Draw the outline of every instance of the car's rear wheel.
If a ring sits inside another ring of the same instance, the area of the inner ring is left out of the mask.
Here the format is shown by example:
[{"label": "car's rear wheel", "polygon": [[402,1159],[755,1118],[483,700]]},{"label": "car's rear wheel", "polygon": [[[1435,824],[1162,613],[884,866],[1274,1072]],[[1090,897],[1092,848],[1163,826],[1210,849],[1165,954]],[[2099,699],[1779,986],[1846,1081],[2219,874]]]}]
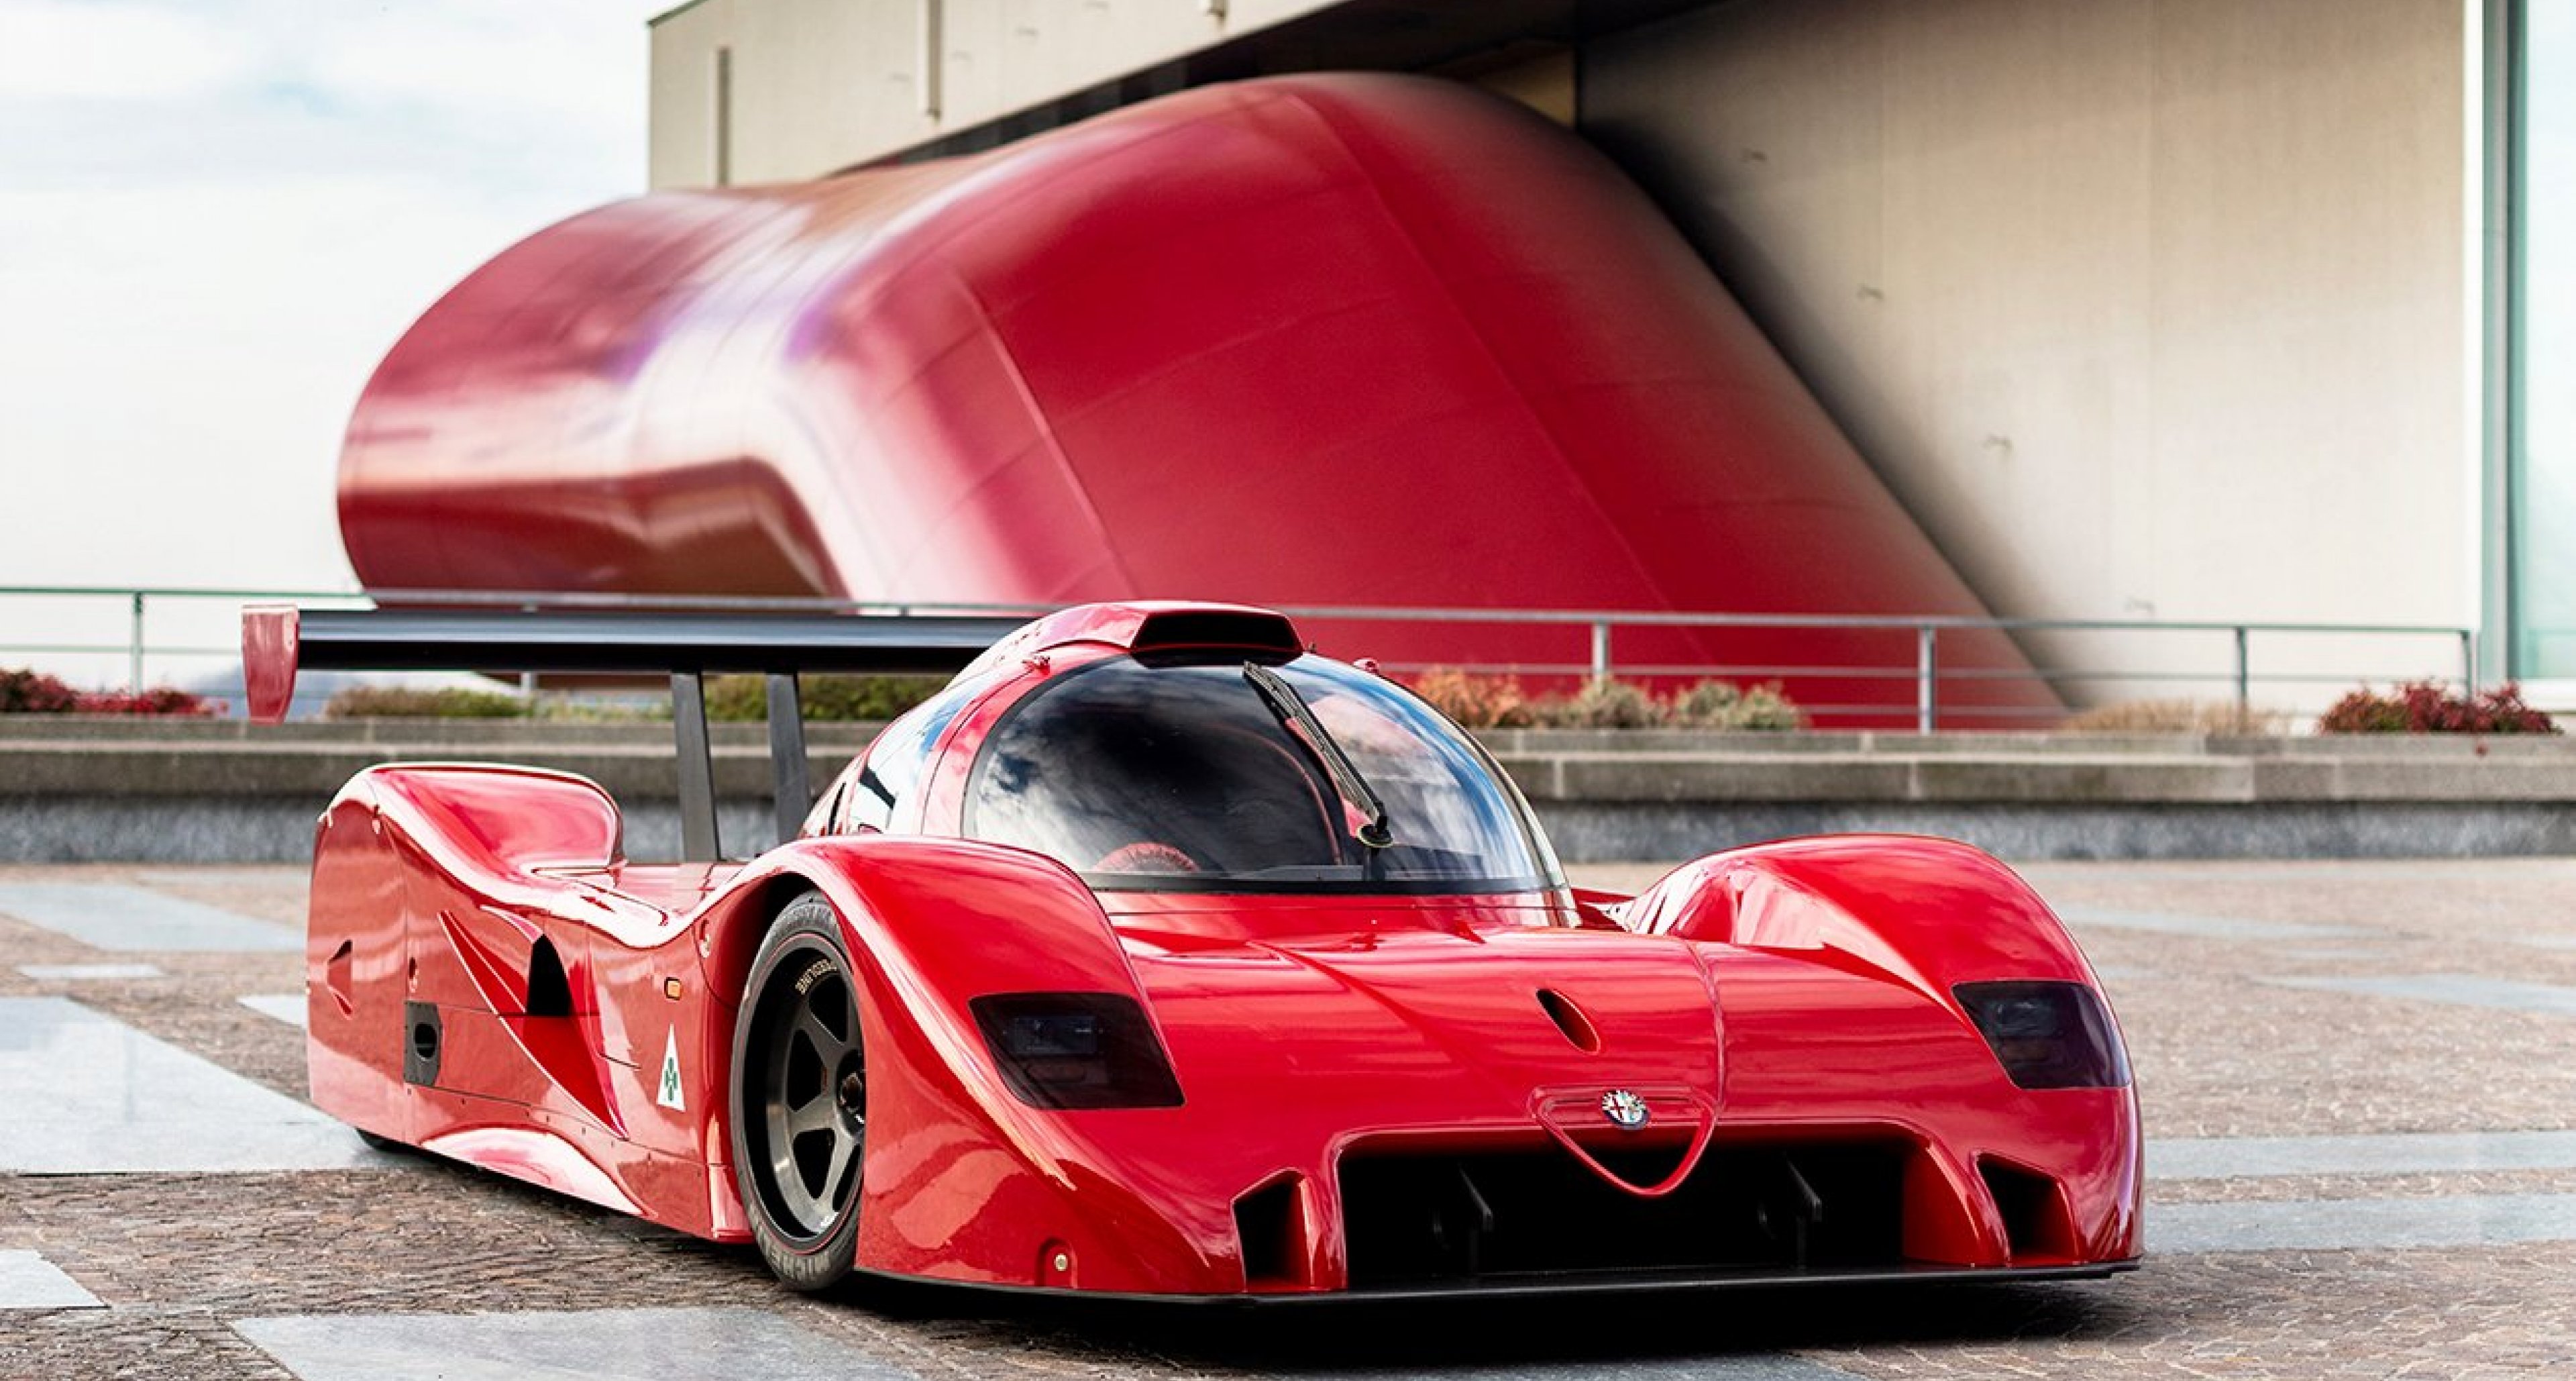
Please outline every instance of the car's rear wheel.
[{"label": "car's rear wheel", "polygon": [[854,1259],[866,1129],[866,1070],[855,973],[836,914],[823,896],[808,893],[788,905],[776,919],[753,961],[733,1045],[732,1145],[735,1175],[759,1251],[772,1272],[794,1289],[827,1289],[849,1275]]}]

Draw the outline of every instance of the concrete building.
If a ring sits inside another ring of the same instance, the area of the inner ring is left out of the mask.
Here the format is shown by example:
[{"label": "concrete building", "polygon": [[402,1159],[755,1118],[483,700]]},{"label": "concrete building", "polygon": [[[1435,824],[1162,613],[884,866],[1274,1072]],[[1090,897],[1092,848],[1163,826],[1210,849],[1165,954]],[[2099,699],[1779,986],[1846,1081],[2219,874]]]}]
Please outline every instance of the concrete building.
[{"label": "concrete building", "polygon": [[[1177,88],[1279,71],[1368,68],[1442,73],[1509,93],[1583,132],[1647,186],[1989,607],[2013,617],[2458,625],[2479,631],[2484,674],[2538,681],[2555,701],[2576,700],[2576,328],[2576,220],[2576,82],[2576,16],[2561,0],[1676,0],[698,0],[654,22],[651,180],[660,189],[811,178],[858,166],[979,149]],[[2263,652],[2267,671],[2428,664],[2423,648],[2279,636]],[[2060,665],[2207,662],[2207,649],[2062,633],[2034,643]]]}]

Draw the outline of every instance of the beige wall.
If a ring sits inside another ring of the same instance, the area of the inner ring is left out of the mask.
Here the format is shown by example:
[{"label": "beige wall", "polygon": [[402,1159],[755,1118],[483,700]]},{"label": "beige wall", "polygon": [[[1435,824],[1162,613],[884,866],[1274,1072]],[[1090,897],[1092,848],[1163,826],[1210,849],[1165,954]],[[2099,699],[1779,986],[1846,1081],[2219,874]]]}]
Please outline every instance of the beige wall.
[{"label": "beige wall", "polygon": [[[704,0],[657,18],[652,33],[651,183],[655,188],[704,185],[716,181],[715,52],[727,48],[731,67],[731,180],[738,183],[805,178],[845,168],[1145,69],[1232,38],[1331,6],[1332,0],[820,0]],[[923,18],[936,10],[941,34],[935,75],[924,68]]]},{"label": "beige wall", "polygon": [[[1583,126],[1645,176],[1903,499],[1997,611],[2016,615],[2457,623],[2475,617],[2465,216],[2463,5],[2447,0],[1742,0],[1592,45],[1582,72]],[[2059,639],[2042,645],[2058,665],[2135,664],[2141,644]],[[2288,666],[2304,645],[2285,639],[2257,645],[2257,663]],[[2341,671],[2364,649],[2304,647]]]},{"label": "beige wall", "polygon": [[[1579,101],[1581,126],[1648,181],[1893,487],[1998,613],[2042,617],[2474,623],[2481,535],[2476,504],[2464,0],[1731,0],[1593,44],[1581,54],[1505,48],[1446,69],[1566,117]],[[1321,0],[1165,0],[702,0],[655,22],[651,182],[663,188],[716,181],[715,52],[729,52],[731,181],[805,178],[868,161],[1320,9]],[[2422,674],[2446,665],[2447,648],[2277,639],[2257,644],[2259,666]],[[2058,667],[2223,667],[2224,639],[2161,643],[2060,637],[2033,644]],[[927,91],[922,16],[941,14],[934,91]]]},{"label": "beige wall", "polygon": [[718,181],[715,75],[717,50],[730,50],[730,182],[746,183],[808,176],[850,163],[852,131],[918,129],[918,5],[907,3],[852,4],[815,0],[783,5],[773,0],[704,0],[656,21],[651,42],[650,181],[654,188],[709,185]]}]

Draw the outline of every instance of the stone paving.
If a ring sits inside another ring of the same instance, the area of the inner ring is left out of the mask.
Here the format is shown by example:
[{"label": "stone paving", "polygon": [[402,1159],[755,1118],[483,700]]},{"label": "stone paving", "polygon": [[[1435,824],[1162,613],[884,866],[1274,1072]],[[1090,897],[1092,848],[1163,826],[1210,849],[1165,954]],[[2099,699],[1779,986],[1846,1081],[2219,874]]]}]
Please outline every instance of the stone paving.
[{"label": "stone paving", "polygon": [[[2576,1377],[2576,860],[2034,865],[2026,873],[2067,916],[2103,975],[2132,1046],[2150,1135],[2150,1263],[2135,1275],[2084,1284],[1717,1293],[1649,1299],[1239,1312],[1011,1303],[941,1290],[874,1287],[815,1301],[776,1288],[747,1249],[714,1246],[425,1157],[375,1157],[272,1096],[301,1099],[303,1033],[289,1020],[301,959],[256,927],[292,941],[304,885],[292,868],[0,867],[0,1150],[54,1174],[0,1168],[0,1377],[492,1377],[1185,1377],[1708,1378],[1719,1381],[1932,1377]],[[232,1118],[290,1124],[303,1157],[318,1133],[336,1169],[216,1168],[239,1144],[163,1118],[146,1087],[176,1078]],[[1589,885],[1635,886],[1661,869],[1616,864],[1578,870]],[[121,1054],[67,1074],[63,1033]],[[122,902],[157,948],[128,948],[109,930]],[[67,1137],[93,1165],[37,1163]],[[152,1173],[97,1173],[97,1163],[181,1166]]]}]

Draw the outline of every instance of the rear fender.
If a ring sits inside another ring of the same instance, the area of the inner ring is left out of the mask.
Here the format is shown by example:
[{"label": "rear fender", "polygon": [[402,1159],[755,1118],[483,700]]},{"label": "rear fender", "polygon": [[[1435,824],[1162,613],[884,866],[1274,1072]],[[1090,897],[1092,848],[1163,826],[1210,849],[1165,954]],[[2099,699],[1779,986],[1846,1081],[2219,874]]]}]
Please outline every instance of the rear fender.
[{"label": "rear fender", "polygon": [[1231,1248],[1231,1219],[1220,1205],[1222,1244],[1170,1223],[1172,1209],[1127,1187],[1115,1158],[1101,1155],[1082,1128],[1133,1112],[1044,1112],[1021,1104],[1001,1081],[967,1005],[973,997],[1005,992],[1107,992],[1145,999],[1123,950],[1093,894],[1062,864],[1027,851],[957,839],[866,835],[803,840],[765,856],[701,916],[699,936],[709,996],[734,1010],[710,1024],[703,1068],[715,1074],[707,1145],[710,1164],[729,1162],[731,1034],[760,941],[780,907],[800,891],[819,890],[835,907],[869,999],[862,1016],[869,1063],[868,1123],[858,1260],[863,1269],[993,1283],[1036,1284],[1051,1243],[1071,1247],[1085,1288],[1167,1290],[1209,1278],[1211,1247]]},{"label": "rear fender", "polygon": [[409,918],[408,955],[419,966],[406,995],[415,1000],[515,1016],[530,1013],[532,996],[558,990],[580,1013],[592,1012],[584,930],[538,923],[565,902],[564,884],[539,870],[609,868],[621,861],[622,814],[602,787],[582,777],[533,769],[466,764],[384,766],[359,774],[376,806],[379,828],[411,862],[405,907]]},{"label": "rear fender", "polygon": [[[406,1023],[414,1003],[446,1013],[438,1087],[529,1106],[577,1113],[623,1134],[599,1042],[584,930],[540,923],[563,898],[563,884],[533,871],[544,867],[608,867],[620,858],[621,817],[598,785],[566,773],[473,764],[410,764],[369,769],[345,784],[317,828],[308,923],[309,1061],[316,1104],[367,1130],[415,1143],[441,1129],[420,1110],[405,1074]],[[477,1040],[494,1055],[476,1058]]]},{"label": "rear fender", "polygon": [[405,922],[410,864],[395,842],[385,838],[371,782],[363,774],[345,786],[317,820],[307,933],[307,1068],[312,1100],[324,1111],[366,1131],[400,1141],[411,1138],[410,1108],[402,1078],[406,984]]},{"label": "rear fender", "polygon": [[622,817],[612,798],[598,784],[573,774],[510,766],[460,763],[383,766],[359,774],[374,787],[382,811],[396,819],[443,871],[456,875],[512,877],[547,868],[605,868],[621,861]]}]

